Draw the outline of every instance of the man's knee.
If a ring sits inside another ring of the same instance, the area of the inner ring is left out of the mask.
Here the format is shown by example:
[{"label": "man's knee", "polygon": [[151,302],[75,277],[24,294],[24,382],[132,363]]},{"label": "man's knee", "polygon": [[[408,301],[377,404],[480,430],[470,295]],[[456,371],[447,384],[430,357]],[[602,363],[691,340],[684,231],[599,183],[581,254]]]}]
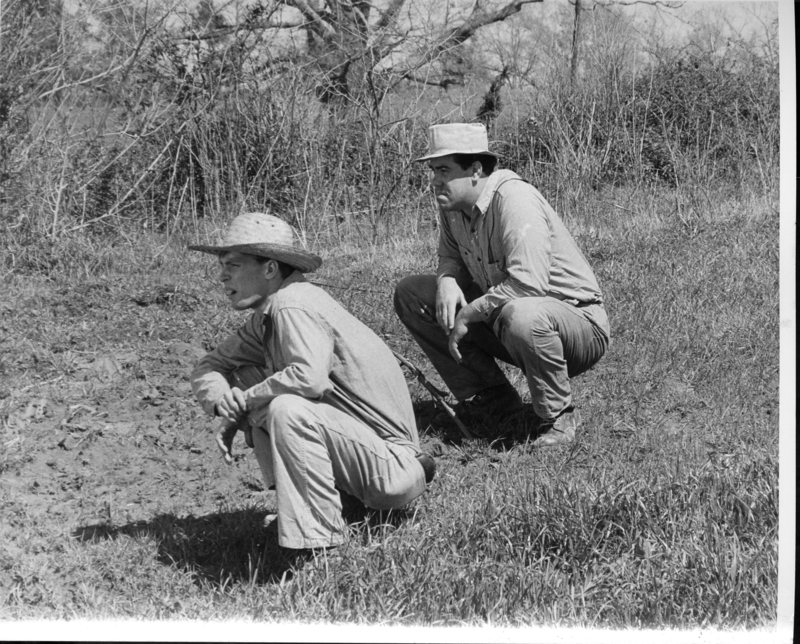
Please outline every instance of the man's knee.
[{"label": "man's knee", "polygon": [[373,481],[373,486],[365,490],[363,502],[367,507],[377,510],[387,510],[404,506],[425,490],[424,473],[420,476],[412,475],[402,475],[389,479],[383,479],[379,481]]},{"label": "man's knee", "polygon": [[435,303],[435,275],[411,275],[400,280],[395,287],[394,296],[394,308],[401,320],[407,319],[412,316],[417,317],[430,313],[425,310]]},{"label": "man's knee", "polygon": [[513,300],[504,305],[494,325],[495,332],[501,341],[511,338],[528,338],[532,336],[549,333],[554,330],[553,322],[544,301],[536,302],[536,297],[517,300]]},{"label": "man's knee", "polygon": [[276,445],[281,445],[290,437],[296,435],[298,428],[308,423],[308,402],[305,398],[292,394],[282,394],[272,399],[266,410],[266,428]]}]

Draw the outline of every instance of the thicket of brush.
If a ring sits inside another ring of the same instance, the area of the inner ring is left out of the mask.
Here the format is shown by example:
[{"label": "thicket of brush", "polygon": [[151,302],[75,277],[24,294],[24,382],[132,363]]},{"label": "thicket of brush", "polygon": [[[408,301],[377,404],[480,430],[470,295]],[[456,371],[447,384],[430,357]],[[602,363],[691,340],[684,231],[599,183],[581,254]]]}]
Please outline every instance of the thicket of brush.
[{"label": "thicket of brush", "polygon": [[[33,9],[19,0],[7,0],[3,6],[0,83],[0,194],[3,232],[15,250],[4,258],[7,271],[53,262],[37,239],[50,239],[55,254],[65,238],[87,235],[112,236],[139,230],[199,232],[204,221],[224,219],[242,208],[271,209],[287,217],[313,239],[320,235],[377,241],[392,231],[405,230],[430,213],[424,169],[410,163],[425,147],[428,124],[448,120],[484,120],[503,163],[533,181],[568,214],[585,202],[589,190],[623,185],[635,190],[654,184],[676,191],[681,199],[695,198],[708,186],[722,181],[738,192],[768,193],[775,189],[778,152],[778,71],[773,41],[731,41],[724,55],[695,46],[679,51],[650,43],[645,63],[624,39],[631,36],[605,29],[611,44],[587,50],[581,76],[571,79],[566,60],[552,60],[546,69],[466,94],[405,84],[382,88],[377,82],[346,97],[318,100],[321,78],[309,61],[292,68],[264,65],[263,43],[246,30],[221,41],[182,41],[161,21],[120,5],[99,14],[101,26],[90,33],[86,17]],[[465,78],[481,77],[480,69]]]}]

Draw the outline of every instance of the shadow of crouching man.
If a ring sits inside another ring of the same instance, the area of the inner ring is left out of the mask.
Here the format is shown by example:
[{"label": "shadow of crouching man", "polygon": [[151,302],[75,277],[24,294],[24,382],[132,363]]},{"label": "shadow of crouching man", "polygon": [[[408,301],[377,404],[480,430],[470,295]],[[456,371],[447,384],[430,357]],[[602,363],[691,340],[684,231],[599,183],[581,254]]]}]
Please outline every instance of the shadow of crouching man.
[{"label": "shadow of crouching man", "polygon": [[276,533],[263,529],[263,513],[248,510],[219,512],[197,517],[192,516],[180,517],[170,514],[160,514],[149,520],[115,526],[106,523],[77,527],[71,535],[84,543],[115,539],[121,535],[137,538],[153,538],[157,543],[159,563],[195,573],[196,584],[201,581],[223,587],[233,582],[262,583],[278,583],[291,577],[297,563],[295,552],[279,547]]},{"label": "shadow of crouching man", "polygon": [[[162,564],[193,573],[196,583],[206,583],[222,588],[234,583],[273,584],[288,581],[309,558],[310,551],[284,548],[279,545],[276,531],[265,527],[265,512],[247,509],[229,512],[218,512],[198,517],[192,516],[178,517],[173,514],[162,514],[149,519],[118,526],[108,523],[97,523],[79,527],[72,531],[72,536],[82,542],[96,543],[105,540],[115,540],[121,535],[142,539],[153,539],[157,542],[158,561]],[[343,516],[357,542],[370,542],[380,533],[397,529],[414,515],[414,506],[384,511],[366,508],[357,498],[340,491]]]}]

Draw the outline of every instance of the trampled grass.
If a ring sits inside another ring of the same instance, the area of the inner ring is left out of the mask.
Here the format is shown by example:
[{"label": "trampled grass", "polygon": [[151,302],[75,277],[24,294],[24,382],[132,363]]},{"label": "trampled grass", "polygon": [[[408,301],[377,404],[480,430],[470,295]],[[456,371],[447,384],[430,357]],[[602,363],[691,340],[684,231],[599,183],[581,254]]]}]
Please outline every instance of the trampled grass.
[{"label": "trampled grass", "polygon": [[[574,381],[583,424],[573,448],[541,454],[521,444],[505,451],[480,440],[456,442],[429,423],[430,401],[424,389],[409,376],[425,445],[438,453],[438,474],[427,494],[405,513],[357,521],[340,560],[292,561],[261,527],[262,516],[274,506],[272,494],[262,490],[253,457],[237,442],[242,458],[226,468],[213,447],[211,424],[192,402],[186,375],[195,359],[242,318],[225,309],[208,257],[184,252],[182,244],[140,235],[111,248],[85,240],[63,240],[48,253],[39,248],[9,247],[3,288],[0,495],[0,615],[3,619],[58,618],[224,619],[422,625],[535,625],[637,628],[751,628],[771,625],[776,618],[778,497],[778,219],[774,209],[752,202],[673,214],[600,199],[569,220],[606,293],[613,334],[612,348],[597,367]],[[414,238],[399,234],[381,246],[319,248],[327,262],[315,279],[401,352],[438,380],[391,311],[391,289],[399,276],[432,267],[435,231],[422,226]]]}]

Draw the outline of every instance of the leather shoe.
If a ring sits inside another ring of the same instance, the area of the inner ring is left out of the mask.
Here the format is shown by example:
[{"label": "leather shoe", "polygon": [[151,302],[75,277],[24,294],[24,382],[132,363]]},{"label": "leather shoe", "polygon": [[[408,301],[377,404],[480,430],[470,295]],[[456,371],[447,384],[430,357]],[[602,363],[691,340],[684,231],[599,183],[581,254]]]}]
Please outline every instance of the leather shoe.
[{"label": "leather shoe", "polygon": [[536,436],[533,441],[534,447],[554,447],[568,444],[574,441],[578,422],[577,413],[571,405],[559,415],[556,419],[549,421],[540,421]]},{"label": "leather shoe", "polygon": [[417,455],[417,459],[420,463],[424,471],[426,484],[430,484],[435,476],[436,465],[434,459],[429,454],[422,453]]}]

